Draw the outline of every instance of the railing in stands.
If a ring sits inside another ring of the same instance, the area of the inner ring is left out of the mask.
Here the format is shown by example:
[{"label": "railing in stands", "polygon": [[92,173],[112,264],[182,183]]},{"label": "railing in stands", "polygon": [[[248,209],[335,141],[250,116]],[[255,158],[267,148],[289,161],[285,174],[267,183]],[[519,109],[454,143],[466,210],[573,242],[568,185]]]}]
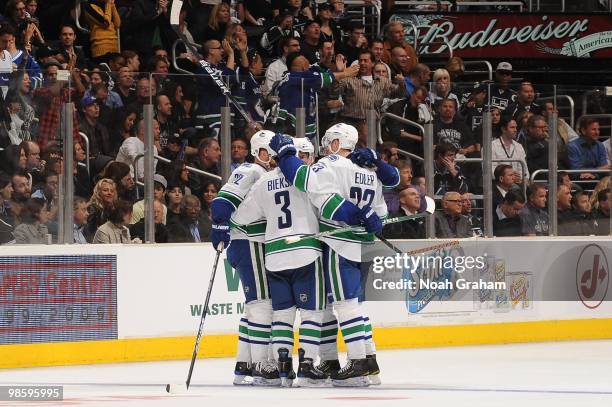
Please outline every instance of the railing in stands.
[{"label": "railing in stands", "polygon": [[[364,0],[344,0],[345,10],[349,16],[355,16],[358,18],[350,18],[354,21],[360,21],[367,28],[372,26],[372,37],[375,37],[381,30],[381,10],[380,3],[376,1],[368,5]],[[371,15],[367,14],[369,10],[373,13]],[[368,18],[373,21],[369,22],[368,23]],[[353,12],[354,9],[358,12]]]},{"label": "railing in stands", "polygon": [[176,50],[177,46],[181,43],[182,45],[183,41],[180,39],[176,39],[178,40],[175,40],[172,46],[171,52],[172,58],[172,64],[175,70],[178,72],[191,75],[193,73],[184,69],[180,68],[177,63],[177,59]]},{"label": "railing in stands", "polygon": [[[210,177],[219,181],[222,181],[222,177],[218,175],[201,170],[190,166],[186,166],[186,169],[190,172]],[[137,179],[137,174],[136,169],[138,166],[138,161],[144,157],[144,154],[138,154],[134,160],[134,182],[138,185],[142,186],[145,184]],[[158,155],[154,155],[154,158],[158,160],[170,164],[171,160],[164,157]],[[137,188],[137,197],[140,198],[139,193]]]},{"label": "railing in stands", "polygon": [[[582,169],[570,169],[558,170],[557,173],[561,172],[565,172],[569,174],[593,173],[610,175],[611,170],[605,169],[593,169],[586,168]],[[548,180],[541,180],[535,179],[538,175],[542,174],[546,174],[550,171],[547,169],[538,169],[533,172],[530,176],[530,183],[544,183]],[[591,179],[589,180],[572,180],[572,182],[577,184],[582,183],[594,183],[599,181],[595,179]]]}]

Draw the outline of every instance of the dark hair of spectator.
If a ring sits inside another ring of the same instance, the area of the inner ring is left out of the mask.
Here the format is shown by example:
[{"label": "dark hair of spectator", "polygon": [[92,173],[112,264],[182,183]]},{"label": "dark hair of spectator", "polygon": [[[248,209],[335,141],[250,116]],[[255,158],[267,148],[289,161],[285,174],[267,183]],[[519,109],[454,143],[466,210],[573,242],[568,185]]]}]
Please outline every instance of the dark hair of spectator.
[{"label": "dark hair of spectator", "polygon": [[210,147],[214,142],[218,142],[218,140],[213,137],[208,137],[203,139],[202,139],[198,145],[198,154],[201,154],[205,149]]},{"label": "dark hair of spectator", "polygon": [[[15,31],[11,25],[9,24],[3,24],[0,28],[0,36],[8,34],[9,35],[15,36]],[[11,2],[10,0],[7,4],[7,10]],[[14,2],[12,3],[15,5],[18,3]],[[20,2],[23,0],[18,0],[16,1]]]},{"label": "dark hair of spectator", "polygon": [[407,159],[398,160],[396,164],[396,166],[400,171],[403,169],[408,168],[412,169],[412,162],[409,158],[405,158]]},{"label": "dark hair of spectator", "polygon": [[283,36],[279,42],[279,49],[282,51],[284,47],[288,47],[291,41],[294,40],[298,41],[300,40],[296,38],[291,36]]},{"label": "dark hair of spectator", "polygon": [[382,143],[379,150],[381,155],[391,156],[391,149],[396,148],[398,147],[397,143],[392,141],[387,141]]},{"label": "dark hair of spectator", "polygon": [[32,224],[40,220],[40,214],[43,210],[46,204],[45,200],[38,198],[31,198],[26,201],[22,215],[22,223]]},{"label": "dark hair of spectator", "polygon": [[503,199],[503,203],[510,205],[514,204],[516,202],[523,204],[525,203],[525,199],[522,194],[518,191],[514,190],[509,190],[511,191],[508,191]]},{"label": "dark hair of spectator", "polygon": [[62,30],[66,27],[71,28],[76,36],[77,32],[77,31],[76,27],[71,24],[65,23],[61,23],[59,27],[58,35],[61,35]]},{"label": "dark hair of spectator", "polygon": [[88,203],[86,199],[82,197],[78,196],[74,196],[73,206],[73,210],[75,210],[82,204],[86,204]]},{"label": "dark hair of spectator", "polygon": [[6,147],[2,153],[2,158],[0,161],[0,168],[10,175],[14,174],[19,168],[19,162],[22,149],[26,155],[25,148],[22,142],[21,144],[17,145],[10,145]]},{"label": "dark hair of spectator", "polygon": [[109,214],[108,220],[114,224],[118,224],[122,223],[124,218],[127,214],[131,214],[133,210],[131,203],[125,200],[119,199],[111,210]]},{"label": "dark hair of spectator", "polygon": [[299,52],[291,52],[286,56],[286,60],[287,70],[290,71],[293,64],[294,60],[303,55]]},{"label": "dark hair of spectator", "polygon": [[350,28],[350,32],[352,32],[359,29],[365,29],[365,25],[363,23],[359,22],[355,22],[351,24]]},{"label": "dark hair of spectator", "polygon": [[451,144],[447,143],[439,143],[441,144],[437,144],[434,150],[434,159],[439,159],[437,158],[442,157],[445,155],[449,152],[457,153],[457,148]]},{"label": "dark hair of spectator", "polygon": [[514,168],[510,165],[506,164],[501,164],[497,166],[496,167],[494,171],[494,182],[497,183],[499,182],[501,177],[504,176],[505,171],[509,169],[511,170]]},{"label": "dark hair of spectator", "polygon": [[559,185],[563,184],[563,180],[565,177],[569,177],[569,174],[565,171],[559,171],[557,177],[557,184]]},{"label": "dark hair of spectator", "polygon": [[369,55],[370,59],[371,62],[375,62],[375,57],[373,52],[368,49],[363,49],[359,51],[358,58],[362,57],[361,56],[366,54]]},{"label": "dark hair of spectator", "polygon": [[534,196],[540,190],[546,190],[546,186],[544,184],[540,183],[531,183],[527,188],[527,196],[530,198]]},{"label": "dark hair of spectator", "polygon": [[585,191],[576,191],[572,196],[571,201],[571,205],[574,210],[578,210],[578,200],[581,196],[585,196],[589,197],[589,193]]},{"label": "dark hair of spectator", "polygon": [[598,192],[597,197],[597,201],[599,202],[603,202],[608,200],[608,195],[610,192],[611,191],[610,188],[606,188]]},{"label": "dark hair of spectator", "polygon": [[3,172],[0,172],[0,189],[4,189],[10,182],[11,184],[11,177],[7,174]]},{"label": "dark hair of spectator", "polygon": [[500,129],[507,129],[507,128],[511,121],[515,121],[515,119],[511,117],[502,116],[500,119],[499,124],[498,124]]},{"label": "dark hair of spectator", "polygon": [[597,118],[589,117],[582,117],[579,123],[579,128],[580,130],[584,130],[594,123],[599,123],[599,121]]},{"label": "dark hair of spectator", "polygon": [[371,46],[375,43],[379,43],[384,45],[384,40],[380,38],[374,38],[374,39],[370,41],[370,46]]},{"label": "dark hair of spectator", "polygon": [[183,159],[174,159],[166,166],[163,175],[166,179],[168,183],[168,189],[172,185],[180,184],[185,183],[181,179],[181,174],[186,163]]},{"label": "dark hair of spectator", "polygon": [[110,164],[106,169],[103,175],[103,178],[108,178],[114,181],[118,188],[120,188],[122,178],[130,174],[130,168],[127,164],[120,162],[115,161]]},{"label": "dark hair of spectator", "polygon": [[535,123],[538,121],[546,121],[544,117],[540,115],[532,115],[528,120],[526,125],[528,128],[532,128],[535,127]]}]

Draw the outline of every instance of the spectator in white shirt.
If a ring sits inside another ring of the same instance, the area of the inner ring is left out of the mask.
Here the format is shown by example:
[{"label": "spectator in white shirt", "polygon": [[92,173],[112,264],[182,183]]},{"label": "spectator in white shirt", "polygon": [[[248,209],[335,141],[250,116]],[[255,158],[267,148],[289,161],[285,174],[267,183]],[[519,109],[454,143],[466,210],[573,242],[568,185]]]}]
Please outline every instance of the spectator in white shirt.
[{"label": "spectator in white shirt", "polygon": [[[132,136],[125,139],[120,147],[115,161],[124,163],[130,166],[130,170],[132,175],[136,174],[138,180],[144,179],[144,159],[138,160],[137,167],[135,170],[134,163],[136,157],[145,153],[145,146],[144,142],[145,134],[145,124],[143,119],[137,125],[137,137]],[[160,129],[158,121],[154,119],[152,123],[154,144],[154,154],[157,155],[160,148],[159,144],[160,134]],[[158,161],[154,160],[154,169]]]},{"label": "spectator in white shirt", "polygon": [[[515,140],[517,133],[517,124],[515,120],[502,117],[500,123],[501,136],[492,142],[492,159],[519,159],[526,160],[526,155],[523,146]],[[506,162],[492,162],[493,172],[497,166],[503,163],[506,164],[511,165],[514,171],[515,184],[521,183],[523,179],[528,179],[529,173],[527,168],[523,169],[519,163],[515,161],[510,161]]]},{"label": "spectator in white shirt", "polygon": [[280,46],[282,50],[282,56],[271,63],[266,70],[266,76],[265,85],[266,93],[270,92],[275,83],[279,81],[287,70],[286,57],[289,53],[296,52],[300,52],[300,44],[299,39],[291,37],[286,37],[281,40]]}]

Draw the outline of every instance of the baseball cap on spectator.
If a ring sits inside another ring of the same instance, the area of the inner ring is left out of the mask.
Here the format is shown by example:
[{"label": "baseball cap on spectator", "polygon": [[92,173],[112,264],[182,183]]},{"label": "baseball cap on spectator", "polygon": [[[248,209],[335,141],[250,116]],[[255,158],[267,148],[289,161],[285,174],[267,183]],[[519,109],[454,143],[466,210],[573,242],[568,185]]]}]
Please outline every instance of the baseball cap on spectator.
[{"label": "baseball cap on spectator", "polygon": [[51,66],[55,66],[59,68],[62,68],[62,65],[57,59],[53,58],[48,58],[42,67],[45,68],[45,69]]},{"label": "baseball cap on spectator", "polygon": [[315,24],[320,25],[320,23],[318,21],[314,20],[308,20],[303,26],[303,30],[306,30],[310,25]]},{"label": "baseball cap on spectator", "polygon": [[512,72],[513,69],[511,64],[508,62],[501,62],[497,64],[496,71]]},{"label": "baseball cap on spectator", "polygon": [[60,53],[60,51],[51,47],[47,46],[42,46],[37,49],[36,54],[36,59],[40,59],[50,57],[56,55]]},{"label": "baseball cap on spectator", "polygon": [[101,154],[94,158],[94,159],[92,163],[92,168],[93,172],[91,173],[96,174],[101,173],[110,162],[114,161],[114,158],[112,157]]},{"label": "baseball cap on spectator", "polygon": [[88,107],[89,106],[97,102],[96,98],[90,95],[91,96],[86,96],[82,98],[81,102],[82,108]]},{"label": "baseball cap on spectator", "polygon": [[483,92],[487,92],[488,85],[488,81],[482,81],[484,82],[475,83],[473,88],[471,92],[474,95]]},{"label": "baseball cap on spectator", "polygon": [[164,190],[168,189],[167,188],[167,181],[165,177],[163,175],[159,174],[155,174],[154,177],[154,182],[159,184],[163,186]]}]

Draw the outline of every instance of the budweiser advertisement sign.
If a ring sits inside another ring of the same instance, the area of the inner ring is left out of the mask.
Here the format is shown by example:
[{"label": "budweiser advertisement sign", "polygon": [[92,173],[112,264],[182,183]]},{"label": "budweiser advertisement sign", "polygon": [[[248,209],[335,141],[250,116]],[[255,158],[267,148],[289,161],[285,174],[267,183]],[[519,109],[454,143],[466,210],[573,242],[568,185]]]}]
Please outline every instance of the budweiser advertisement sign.
[{"label": "budweiser advertisement sign", "polygon": [[420,53],[448,55],[448,47],[452,47],[454,55],[466,58],[606,58],[612,57],[612,15],[560,14],[556,15],[527,14],[393,14],[389,21],[401,21],[406,28],[407,38],[412,44],[413,30],[411,26],[416,27],[419,35],[418,44],[424,46]]}]

